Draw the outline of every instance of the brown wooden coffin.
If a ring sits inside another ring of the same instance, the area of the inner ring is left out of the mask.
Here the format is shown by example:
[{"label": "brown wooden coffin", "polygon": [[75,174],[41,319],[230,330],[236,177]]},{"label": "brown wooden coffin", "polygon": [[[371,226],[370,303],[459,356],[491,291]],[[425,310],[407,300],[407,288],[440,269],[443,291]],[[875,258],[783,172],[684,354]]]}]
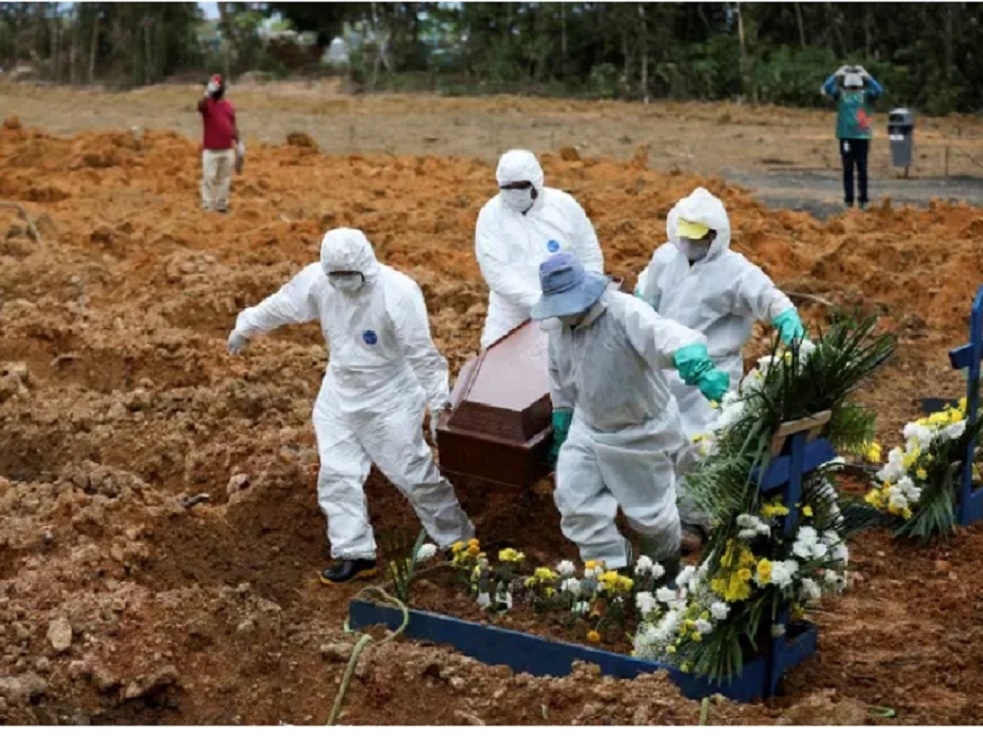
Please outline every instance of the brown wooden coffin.
[{"label": "brown wooden coffin", "polygon": [[[452,410],[442,417],[437,430],[440,469],[450,477],[467,477],[508,487],[528,488],[550,470],[546,462],[552,435],[548,372],[548,335],[534,321],[527,321],[464,365],[451,393]],[[612,288],[623,288],[622,279],[614,278]]]},{"label": "brown wooden coffin", "polygon": [[450,476],[462,476],[511,487],[526,488],[549,470],[545,463],[552,433],[547,362],[547,335],[535,322],[527,321],[466,364],[462,369],[451,393],[452,411],[444,415],[438,427],[437,440],[441,470]]}]

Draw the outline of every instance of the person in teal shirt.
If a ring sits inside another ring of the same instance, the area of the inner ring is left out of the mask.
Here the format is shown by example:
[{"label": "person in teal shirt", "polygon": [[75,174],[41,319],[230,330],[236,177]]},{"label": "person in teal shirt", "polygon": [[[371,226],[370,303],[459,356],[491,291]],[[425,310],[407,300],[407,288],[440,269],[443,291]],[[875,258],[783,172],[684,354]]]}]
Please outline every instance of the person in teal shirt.
[{"label": "person in teal shirt", "polygon": [[883,87],[861,66],[843,66],[833,74],[823,83],[822,92],[837,101],[836,135],[839,143],[843,172],[844,200],[847,207],[852,207],[854,203],[854,173],[855,169],[859,194],[858,204],[862,210],[868,202],[868,158],[870,142],[872,135],[872,103],[883,91]]}]

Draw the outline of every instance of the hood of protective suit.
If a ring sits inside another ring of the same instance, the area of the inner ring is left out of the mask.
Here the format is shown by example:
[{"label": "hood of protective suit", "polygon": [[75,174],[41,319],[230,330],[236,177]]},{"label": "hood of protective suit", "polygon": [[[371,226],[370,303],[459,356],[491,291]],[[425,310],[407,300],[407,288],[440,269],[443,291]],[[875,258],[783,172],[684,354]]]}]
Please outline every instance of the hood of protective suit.
[{"label": "hood of protective suit", "polygon": [[677,232],[679,217],[679,203],[670,210],[667,217],[666,227],[667,241],[678,247]]},{"label": "hood of protective suit", "polygon": [[544,173],[536,157],[532,152],[525,150],[510,150],[501,156],[496,172],[497,181],[500,187],[511,182],[530,181],[540,192],[544,185]]},{"label": "hood of protective suit", "polygon": [[677,244],[676,230],[679,219],[700,223],[715,231],[717,235],[711,244],[706,259],[708,261],[718,257],[729,248],[731,233],[729,219],[723,203],[704,188],[700,187],[679,202],[670,214],[667,223],[667,232],[672,243]]},{"label": "hood of protective suit", "polygon": [[532,183],[537,193],[536,199],[532,200],[530,190],[500,190],[498,197],[504,207],[514,211],[526,213],[543,207],[544,193],[544,175],[541,166],[533,153],[525,150],[512,150],[505,153],[500,159],[496,174],[497,181],[500,187],[513,182],[528,181]]},{"label": "hood of protective suit", "polygon": [[338,228],[326,232],[322,240],[320,260],[322,268],[326,274],[337,271],[357,271],[364,275],[366,284],[374,283],[378,276],[379,268],[372,246],[362,230],[347,228]]}]

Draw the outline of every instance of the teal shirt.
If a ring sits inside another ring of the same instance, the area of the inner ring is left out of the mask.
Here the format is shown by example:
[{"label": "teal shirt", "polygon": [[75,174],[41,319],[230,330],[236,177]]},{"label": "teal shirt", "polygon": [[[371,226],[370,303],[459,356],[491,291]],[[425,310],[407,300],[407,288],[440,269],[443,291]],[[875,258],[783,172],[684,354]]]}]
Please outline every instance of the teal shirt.
[{"label": "teal shirt", "polygon": [[872,111],[867,90],[840,90],[838,95],[837,106],[836,138],[841,139],[872,139]]},{"label": "teal shirt", "polygon": [[824,83],[823,90],[837,101],[837,112],[836,135],[837,139],[872,139],[872,103],[883,91],[883,87],[872,77],[868,76],[864,88],[857,90],[839,88],[835,75],[831,75]]}]

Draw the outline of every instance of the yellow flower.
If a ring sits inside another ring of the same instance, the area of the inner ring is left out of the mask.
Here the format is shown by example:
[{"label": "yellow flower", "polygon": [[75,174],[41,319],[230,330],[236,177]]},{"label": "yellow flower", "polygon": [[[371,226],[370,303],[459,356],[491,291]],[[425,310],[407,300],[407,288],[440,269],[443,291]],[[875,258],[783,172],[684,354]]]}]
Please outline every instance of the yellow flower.
[{"label": "yellow flower", "polygon": [[479,540],[476,538],[472,538],[468,540],[467,545],[470,547],[479,547],[480,545]]},{"label": "yellow flower", "polygon": [[589,560],[585,562],[585,569],[588,570],[593,570],[596,566],[597,568],[597,562],[593,560]]},{"label": "yellow flower", "polygon": [[757,563],[757,572],[759,580],[764,583],[769,583],[772,570],[772,562],[764,558]]},{"label": "yellow flower", "polygon": [[744,582],[748,581],[752,576],[751,570],[745,568],[738,571],[738,575],[741,581]]},{"label": "yellow flower", "polygon": [[763,504],[760,511],[760,515],[765,518],[771,518],[779,516],[784,516],[789,513],[789,509],[778,500],[771,502],[767,502]]},{"label": "yellow flower", "polygon": [[538,580],[546,582],[554,580],[558,577],[558,574],[550,569],[545,567],[539,567],[535,569],[533,576]]},{"label": "yellow flower", "polygon": [[462,541],[458,541],[453,543],[451,547],[451,551],[455,554],[460,553],[464,549],[465,545]]},{"label": "yellow flower", "polygon": [[674,654],[676,651],[676,647],[673,645],[668,645],[666,648],[666,652],[669,654]]},{"label": "yellow flower", "polygon": [[807,505],[802,508],[802,513],[805,517],[809,518],[813,517],[813,511],[810,505]]},{"label": "yellow flower", "polygon": [[587,634],[587,640],[592,643],[597,643],[601,642],[601,637],[600,633],[595,630],[590,630]]},{"label": "yellow flower", "polygon": [[916,472],[916,477],[921,481],[927,480],[928,475],[926,470],[920,467]]},{"label": "yellow flower", "polygon": [[527,577],[524,582],[525,587],[530,588],[535,586],[537,582],[536,578],[531,577]]},{"label": "yellow flower", "polygon": [[702,636],[700,632],[696,631],[691,635],[691,639],[695,642],[699,642],[702,640]]},{"label": "yellow flower", "polygon": [[876,442],[872,442],[864,445],[862,449],[863,454],[866,460],[871,463],[880,463],[882,459],[882,446]]},{"label": "yellow flower", "polygon": [[550,587],[546,587],[544,590],[544,594],[548,597],[552,597],[556,592],[555,588]]},{"label": "yellow flower", "polygon": [[884,505],[884,498],[881,490],[874,489],[864,496],[864,501],[877,509],[883,509]]},{"label": "yellow flower", "polygon": [[689,673],[690,671],[690,666],[688,663],[684,663],[680,666],[680,670],[684,673]]},{"label": "yellow flower", "polygon": [[501,562],[514,563],[521,563],[525,558],[524,554],[512,548],[505,548],[498,553],[498,558]]},{"label": "yellow flower", "polygon": [[902,510],[901,517],[902,515],[903,519],[907,520],[911,518],[913,514],[910,508],[907,507]]}]

